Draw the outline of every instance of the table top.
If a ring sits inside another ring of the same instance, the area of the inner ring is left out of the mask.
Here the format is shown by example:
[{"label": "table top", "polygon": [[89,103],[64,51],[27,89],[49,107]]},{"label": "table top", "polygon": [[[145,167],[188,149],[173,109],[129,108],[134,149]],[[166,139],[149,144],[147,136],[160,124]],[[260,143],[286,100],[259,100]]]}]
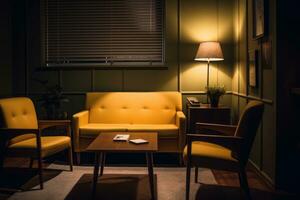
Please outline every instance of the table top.
[{"label": "table top", "polygon": [[[158,151],[157,136],[157,132],[101,132],[93,142],[87,147],[86,151],[91,152],[130,152],[134,153],[141,152],[154,152]],[[134,144],[128,141],[113,141],[113,138],[118,134],[128,134],[130,135],[129,140],[134,139],[143,139],[148,141],[148,143],[144,144]]]},{"label": "table top", "polygon": [[224,105],[220,105],[217,107],[211,107],[210,104],[204,104],[202,103],[198,106],[194,106],[188,103],[187,102],[187,106],[191,109],[191,108],[194,109],[209,109],[213,110],[216,109],[214,110],[226,109],[230,109],[230,107]]}]

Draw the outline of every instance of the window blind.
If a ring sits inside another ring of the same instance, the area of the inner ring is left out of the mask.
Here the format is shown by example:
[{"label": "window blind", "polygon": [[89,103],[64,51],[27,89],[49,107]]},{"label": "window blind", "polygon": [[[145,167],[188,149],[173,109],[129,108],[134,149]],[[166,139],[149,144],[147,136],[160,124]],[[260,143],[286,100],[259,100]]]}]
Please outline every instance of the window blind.
[{"label": "window blind", "polygon": [[43,0],[41,12],[42,32],[43,59],[46,66],[95,66],[124,65],[129,66],[133,65],[142,66],[152,66],[164,64],[164,0],[62,0]]}]

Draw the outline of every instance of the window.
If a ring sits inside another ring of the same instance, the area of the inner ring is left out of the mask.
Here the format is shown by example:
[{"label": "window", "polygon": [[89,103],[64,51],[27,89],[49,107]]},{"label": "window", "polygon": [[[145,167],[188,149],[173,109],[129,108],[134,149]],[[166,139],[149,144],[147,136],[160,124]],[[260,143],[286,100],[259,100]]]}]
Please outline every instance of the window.
[{"label": "window", "polygon": [[41,6],[42,38],[42,54],[44,65],[49,67],[96,66],[161,66],[164,62],[164,0],[63,0],[43,0]]}]

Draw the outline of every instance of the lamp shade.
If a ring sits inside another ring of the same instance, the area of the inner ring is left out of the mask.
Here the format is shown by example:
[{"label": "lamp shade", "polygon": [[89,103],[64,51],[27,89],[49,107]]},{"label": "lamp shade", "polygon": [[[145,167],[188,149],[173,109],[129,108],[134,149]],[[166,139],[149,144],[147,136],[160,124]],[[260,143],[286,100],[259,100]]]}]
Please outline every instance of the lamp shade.
[{"label": "lamp shade", "polygon": [[224,59],[220,43],[218,42],[204,42],[200,43],[197,53],[194,60],[199,61],[220,61],[224,60]]}]

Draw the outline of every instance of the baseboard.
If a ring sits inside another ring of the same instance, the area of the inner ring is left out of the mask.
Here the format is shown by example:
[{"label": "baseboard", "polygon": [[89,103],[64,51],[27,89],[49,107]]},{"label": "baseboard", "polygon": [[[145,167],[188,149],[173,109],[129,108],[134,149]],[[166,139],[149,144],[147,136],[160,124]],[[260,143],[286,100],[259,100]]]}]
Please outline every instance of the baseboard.
[{"label": "baseboard", "polygon": [[275,185],[272,179],[264,172],[260,170],[260,169],[253,161],[249,160],[247,167],[256,173],[267,186],[273,191],[275,191]]}]

